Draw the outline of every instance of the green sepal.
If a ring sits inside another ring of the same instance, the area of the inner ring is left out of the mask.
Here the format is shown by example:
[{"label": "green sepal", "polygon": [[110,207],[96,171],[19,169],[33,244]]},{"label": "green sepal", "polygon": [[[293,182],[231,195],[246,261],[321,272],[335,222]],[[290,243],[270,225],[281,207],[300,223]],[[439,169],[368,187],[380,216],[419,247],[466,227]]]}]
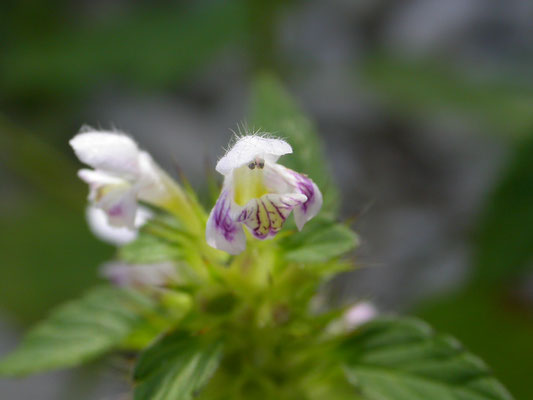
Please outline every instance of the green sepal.
[{"label": "green sepal", "polygon": [[358,236],[348,226],[324,218],[316,217],[305,225],[303,230],[297,234],[289,235],[280,240],[280,245],[284,252],[284,256],[287,261],[307,263],[317,263],[327,261],[344,254],[356,248],[358,244]]}]

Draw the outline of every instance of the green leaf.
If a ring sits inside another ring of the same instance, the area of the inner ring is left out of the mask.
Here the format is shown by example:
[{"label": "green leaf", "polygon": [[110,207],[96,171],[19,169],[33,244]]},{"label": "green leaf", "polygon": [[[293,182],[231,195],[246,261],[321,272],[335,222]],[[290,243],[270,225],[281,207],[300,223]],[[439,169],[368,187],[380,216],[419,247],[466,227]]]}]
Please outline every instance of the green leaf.
[{"label": "green leaf", "polygon": [[322,150],[322,143],[312,123],[303,113],[279,81],[270,74],[262,74],[254,82],[252,88],[252,129],[261,130],[286,139],[293,148],[293,154],[283,157],[282,163],[295,171],[307,174],[320,188],[324,196],[324,203],[323,210],[328,211],[335,211],[338,201],[338,190],[334,184]]},{"label": "green leaf", "polygon": [[128,336],[143,320],[142,315],[150,311],[153,307],[153,302],[143,295],[132,290],[119,289],[108,287],[101,287],[89,291],[84,297],[61,306],[51,314],[49,318],[42,322],[29,332],[17,349],[0,361],[0,375],[24,375],[53,369],[73,366],[93,359],[110,350]]},{"label": "green leaf", "polygon": [[479,223],[474,251],[475,274],[474,279],[476,283],[496,283],[509,276],[515,277],[531,266],[533,256],[533,138],[519,143],[502,178],[495,188],[487,203]]},{"label": "green leaf", "polygon": [[449,336],[435,333],[428,325],[419,320],[408,318],[381,318],[365,325],[342,344],[340,353],[345,365],[347,377],[368,400],[508,400],[513,398],[502,385],[494,378],[486,365],[478,358],[467,352],[456,340]]},{"label": "green leaf", "polygon": [[148,264],[182,259],[182,255],[179,246],[163,239],[145,232],[140,232],[139,237],[132,242],[125,245],[118,250],[118,257],[128,263]]},{"label": "green leaf", "polygon": [[533,368],[533,315],[527,308],[526,304],[521,302],[519,298],[512,298],[501,293],[493,287],[486,287],[473,289],[469,287],[459,292],[446,294],[429,301],[425,300],[418,306],[417,315],[424,319],[437,329],[446,330],[460,339],[466,346],[484,359],[493,369],[496,376],[504,383],[517,399],[533,399],[533,386],[530,381],[531,372]]},{"label": "green leaf", "polygon": [[134,379],[137,383],[134,400],[191,400],[207,382],[215,371],[218,366],[221,355],[221,346],[220,342],[210,343],[184,332],[178,331],[165,336],[142,353],[134,370]]},{"label": "green leaf", "polygon": [[477,119],[486,129],[518,137],[530,134],[533,121],[531,110],[533,106],[533,87],[510,77],[505,80],[492,78],[490,82],[471,79],[467,75],[446,68],[446,64],[433,60],[402,60],[397,58],[377,55],[369,59],[365,65],[363,77],[396,109],[425,117],[428,112],[442,113],[443,109],[458,115]]},{"label": "green leaf", "polygon": [[304,262],[313,263],[327,261],[333,258],[343,255],[356,247],[358,243],[357,235],[348,226],[327,220],[323,218],[315,218],[306,224],[304,229],[297,235],[292,235],[287,237],[280,241],[280,245],[285,251],[285,258],[289,261]]}]

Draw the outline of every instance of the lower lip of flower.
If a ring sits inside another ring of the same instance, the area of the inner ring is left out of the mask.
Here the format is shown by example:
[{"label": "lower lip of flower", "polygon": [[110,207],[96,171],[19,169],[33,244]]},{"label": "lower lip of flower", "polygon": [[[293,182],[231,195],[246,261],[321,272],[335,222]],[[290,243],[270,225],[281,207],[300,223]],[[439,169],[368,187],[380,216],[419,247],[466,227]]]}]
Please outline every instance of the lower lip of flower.
[{"label": "lower lip of flower", "polygon": [[115,205],[108,210],[108,214],[113,217],[117,217],[122,215],[123,213],[123,209],[121,205]]},{"label": "lower lip of flower", "polygon": [[238,229],[232,221],[230,214],[231,206],[230,202],[228,198],[229,196],[227,192],[221,193],[221,198],[217,204],[213,215],[216,227],[221,230],[226,240],[231,242],[234,238],[237,230]]}]

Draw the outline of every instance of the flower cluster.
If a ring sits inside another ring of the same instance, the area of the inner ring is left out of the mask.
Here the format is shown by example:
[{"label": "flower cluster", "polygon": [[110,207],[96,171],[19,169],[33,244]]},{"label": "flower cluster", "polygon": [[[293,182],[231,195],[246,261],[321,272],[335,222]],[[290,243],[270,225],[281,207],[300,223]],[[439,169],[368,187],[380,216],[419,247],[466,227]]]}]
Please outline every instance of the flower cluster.
[{"label": "flower cluster", "polygon": [[[354,265],[342,256],[357,246],[357,235],[331,215],[329,211],[299,232],[322,209],[322,194],[312,179],[277,162],[293,150],[285,140],[257,134],[239,137],[215,167],[223,177],[222,189],[209,214],[189,185],[175,183],[132,138],[118,132],[103,132],[86,129],[70,141],[79,159],[94,169],[82,169],[78,175],[89,184],[89,218],[95,232],[119,245],[115,258],[100,268],[100,274],[110,281],[56,311],[27,335],[19,347],[0,362],[0,375],[19,375],[72,366],[95,359],[115,348],[135,357],[132,377],[135,400],[193,399],[200,395],[202,399],[349,399],[353,398],[406,399],[463,399],[466,392],[477,399],[508,400],[512,399],[483,364],[446,335],[435,334],[426,324],[411,318],[383,317],[373,304],[362,300],[341,309],[330,306],[324,283],[340,272],[349,271]],[[282,230],[292,213],[295,229]],[[317,159],[320,153],[309,152]]]},{"label": "flower cluster", "polygon": [[[217,163],[216,170],[224,176],[224,183],[219,197],[209,216],[206,225],[206,240],[209,245],[230,254],[239,254],[246,248],[246,237],[243,226],[257,239],[271,238],[280,231],[292,211],[297,228],[301,230],[306,223],[318,213],[322,205],[322,195],[316,184],[308,177],[283,166],[277,162],[281,156],[292,153],[291,145],[281,139],[257,135],[240,136],[235,143]],[[69,142],[79,159],[94,169],[81,169],[77,175],[90,186],[89,200],[92,207],[104,211],[107,223],[110,227],[134,230],[138,225],[143,209],[139,207],[139,202],[164,209],[176,203],[175,195],[181,198],[178,208],[186,207],[181,190],[155,162],[147,152],[140,150],[135,141],[123,133],[99,131],[85,128]],[[108,232],[100,223],[94,224],[94,230]],[[107,238],[112,241],[121,242],[108,234]],[[91,209],[89,215],[95,214]],[[95,217],[89,219],[94,222]]]}]

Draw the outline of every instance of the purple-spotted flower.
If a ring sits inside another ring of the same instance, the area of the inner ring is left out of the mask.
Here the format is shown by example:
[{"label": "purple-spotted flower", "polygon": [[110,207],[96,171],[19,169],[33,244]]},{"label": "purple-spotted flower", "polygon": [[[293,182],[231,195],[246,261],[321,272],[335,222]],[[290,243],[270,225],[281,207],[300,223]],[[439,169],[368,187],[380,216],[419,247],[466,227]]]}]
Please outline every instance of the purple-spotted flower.
[{"label": "purple-spotted flower", "polygon": [[296,225],[300,231],[306,222],[315,216],[322,206],[322,194],[314,182],[306,176],[276,163],[282,155],[293,153],[291,146],[283,140],[256,135],[241,136],[233,146],[217,163],[216,170],[224,176],[224,184],[220,195],[208,219],[206,231],[206,240],[210,246],[234,254],[242,252],[246,246],[246,238],[243,228],[243,224],[255,238],[266,239],[278,234],[292,210]]},{"label": "purple-spotted flower", "polygon": [[134,230],[127,227],[116,227],[109,224],[106,212],[99,208],[89,205],[86,209],[86,220],[91,231],[95,236],[103,241],[116,246],[121,246],[131,242],[137,238],[139,229],[154,216],[151,210],[143,206],[139,206],[136,213],[134,224]]},{"label": "purple-spotted flower", "polygon": [[134,230],[139,200],[158,206],[165,204],[170,196],[165,182],[166,176],[147,152],[140,150],[134,140],[122,133],[117,132],[97,131],[84,127],[80,133],[69,141],[79,160],[95,169],[81,169],[77,175],[90,186],[89,200],[94,207],[101,209],[105,212],[109,224],[114,227],[125,227]]}]

